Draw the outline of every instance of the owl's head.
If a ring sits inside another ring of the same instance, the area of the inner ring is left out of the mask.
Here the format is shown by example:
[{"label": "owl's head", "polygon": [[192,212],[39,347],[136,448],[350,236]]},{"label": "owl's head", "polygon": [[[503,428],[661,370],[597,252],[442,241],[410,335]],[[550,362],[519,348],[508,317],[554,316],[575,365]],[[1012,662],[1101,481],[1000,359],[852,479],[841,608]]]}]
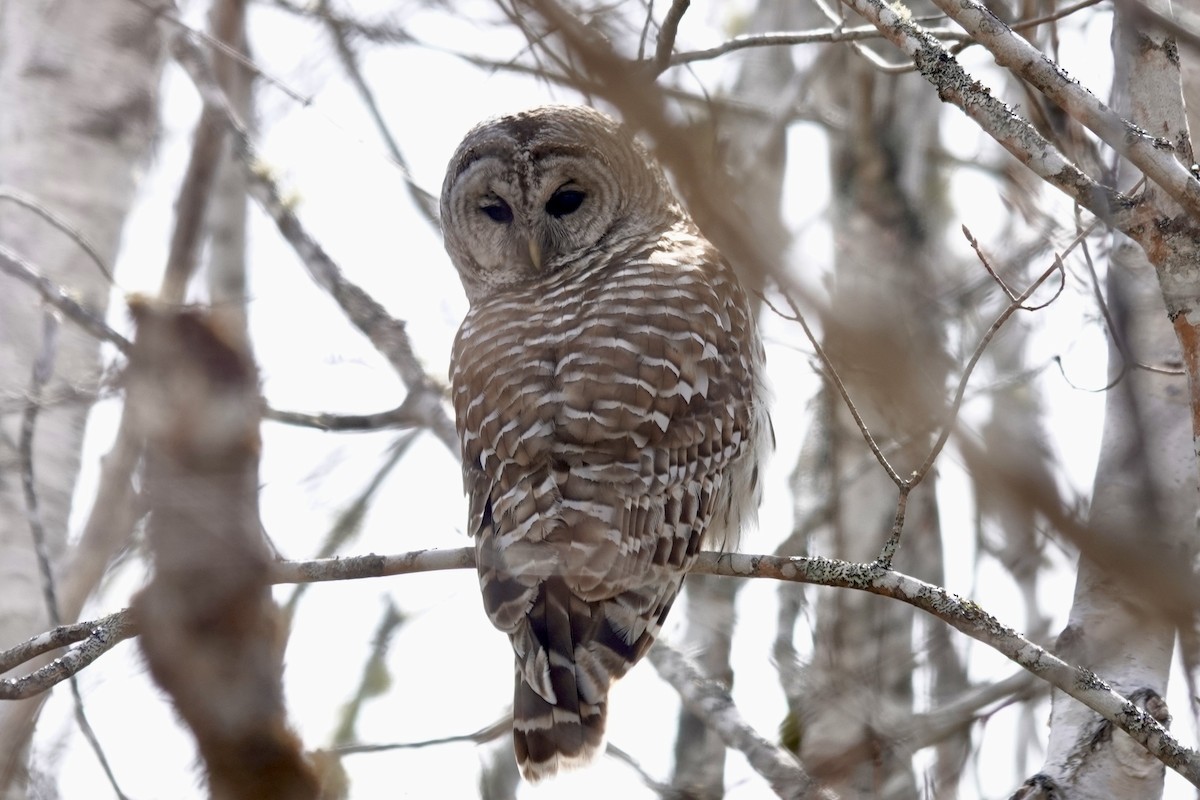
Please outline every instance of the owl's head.
[{"label": "owl's head", "polygon": [[576,106],[545,106],[484,122],[469,132],[450,161],[441,195],[441,217],[446,247],[472,304],[500,290],[532,284],[567,270],[595,268],[631,248],[651,241],[683,215],[657,165],[615,120],[591,108]]}]

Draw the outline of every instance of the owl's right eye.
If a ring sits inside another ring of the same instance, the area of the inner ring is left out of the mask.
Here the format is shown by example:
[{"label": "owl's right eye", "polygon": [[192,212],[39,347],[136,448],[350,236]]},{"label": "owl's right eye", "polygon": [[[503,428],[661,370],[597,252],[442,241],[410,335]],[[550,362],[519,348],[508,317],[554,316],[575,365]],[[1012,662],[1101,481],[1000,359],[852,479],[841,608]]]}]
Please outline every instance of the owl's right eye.
[{"label": "owl's right eye", "polygon": [[493,221],[497,223],[507,223],[512,221],[513,217],[513,213],[509,205],[502,199],[497,198],[481,207],[481,211],[485,214]]}]

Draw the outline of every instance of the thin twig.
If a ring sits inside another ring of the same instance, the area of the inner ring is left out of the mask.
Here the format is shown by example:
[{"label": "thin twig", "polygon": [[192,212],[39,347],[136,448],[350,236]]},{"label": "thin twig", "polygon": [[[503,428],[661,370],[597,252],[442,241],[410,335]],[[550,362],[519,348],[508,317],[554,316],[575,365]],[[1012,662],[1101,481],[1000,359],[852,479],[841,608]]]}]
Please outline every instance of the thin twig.
[{"label": "thin twig", "polygon": [[506,716],[491,725],[469,734],[463,734],[409,742],[343,745],[330,748],[329,752],[340,756],[393,751],[397,750],[418,749],[453,743],[466,743],[483,744],[500,738],[511,730],[511,716]]},{"label": "thin twig", "polygon": [[1023,292],[1012,301],[997,318],[981,338],[965,367],[959,381],[952,403],[938,437],[925,460],[906,482],[907,486],[915,486],[921,482],[928,473],[949,437],[951,431],[955,427],[968,381],[975,367],[995,335],[1008,319],[1021,308],[1026,300],[1055,272],[1063,270],[1062,257],[1056,254],[1054,262]]},{"label": "thin twig", "polygon": [[833,383],[859,429],[872,453],[894,483],[901,488],[905,482],[891,464],[874,438],[850,396],[848,390],[824,349],[808,325],[795,300],[785,290],[784,295],[792,311],[791,315],[785,314],[772,304],[765,295],[760,296],[766,305],[782,318],[797,322],[812,345],[824,371]]},{"label": "thin twig", "polygon": [[110,283],[115,282],[112,271],[96,248],[80,230],[66,221],[35,198],[6,186],[0,186],[0,199],[8,200],[28,209],[44,219],[72,239],[96,266]]},{"label": "thin twig", "polygon": [[1017,296],[1004,280],[991,265],[989,260],[983,252],[980,244],[971,232],[965,222],[961,227],[962,232],[983,266],[989,275],[994,281],[1004,292],[1010,301],[1015,300]]},{"label": "thin twig", "polygon": [[1012,31],[1024,31],[1068,17],[1078,11],[1103,2],[1103,0],[1080,0],[1080,2],[1065,6],[1050,13],[1034,18],[1015,21],[1011,26]]},{"label": "thin twig", "polygon": [[315,7],[310,3],[303,4],[290,2],[286,0],[272,0],[272,4],[278,8],[299,17],[318,20],[325,24],[334,24],[346,32],[376,43],[401,44],[415,44],[419,43],[405,28],[385,22],[365,22],[358,18],[337,13],[325,3]]},{"label": "thin twig", "polygon": [[65,290],[43,275],[29,263],[5,245],[0,242],[0,272],[13,277],[37,291],[44,301],[57,310],[88,333],[100,340],[110,342],[123,352],[127,352],[131,346],[129,340],[108,326],[99,315],[81,305],[69,296]]},{"label": "thin twig", "polygon": [[157,19],[161,19],[175,28],[175,33],[197,38],[208,47],[245,68],[264,81],[274,86],[286,95],[306,108],[314,105],[314,99],[291,88],[289,84],[269,73],[252,59],[237,49],[205,31],[192,27],[176,14],[173,0],[129,0],[151,12]]},{"label": "thin twig", "polygon": [[637,60],[640,62],[644,60],[647,40],[649,31],[654,21],[654,0],[646,0],[646,13],[639,38],[639,43],[637,55]]},{"label": "thin twig", "polygon": [[[868,47],[856,41],[849,41],[848,44],[852,51],[868,62],[876,71],[889,75],[897,75],[911,72],[916,68],[910,63],[892,63],[887,61]],[[839,16],[827,0],[814,0],[815,4],[828,20],[839,26],[845,24],[845,16],[843,11]]]},{"label": "thin twig", "polygon": [[182,33],[171,38],[172,50],[197,87],[205,104],[218,110],[229,127],[235,154],[246,169],[252,196],[273,220],[282,236],[293,248],[312,279],[336,301],[350,320],[391,364],[409,391],[404,405],[433,432],[454,456],[459,454],[457,435],[441,403],[442,391],[439,383],[426,374],[412,347],[403,322],[390,316],[380,303],[347,278],[340,268],[302,224],[292,208],[284,201],[280,189],[258,160],[255,147],[243,124],[212,77],[200,49]]},{"label": "thin twig", "polygon": [[415,417],[408,407],[402,405],[396,408],[381,412],[360,415],[348,414],[318,413],[314,414],[282,410],[266,407],[263,413],[264,418],[283,424],[315,429],[326,432],[356,432],[411,428],[422,425],[423,421]]},{"label": "thin twig", "polygon": [[879,565],[886,569],[891,569],[894,556],[898,548],[904,526],[908,499],[912,486],[906,483],[900,487],[896,510],[892,528],[889,536],[876,560]]},{"label": "thin twig", "polygon": [[47,615],[51,623],[56,626],[61,625],[59,601],[56,594],[54,574],[39,503],[34,464],[33,444],[42,390],[53,374],[58,350],[59,319],[49,307],[43,310],[42,346],[33,365],[29,394],[33,401],[26,408],[22,418],[18,447],[27,517],[40,574]]},{"label": "thin twig", "polygon": [[[838,27],[792,32],[771,32],[739,35],[714,47],[674,54],[670,59],[670,66],[674,66],[717,58],[726,54],[748,48],[803,45],[807,44],[853,42],[883,38],[881,32],[873,26],[848,28]],[[959,41],[969,37],[959,30],[939,28],[927,30],[929,34],[943,40]],[[908,70],[912,65],[905,65]]]},{"label": "thin twig", "polygon": [[[967,226],[963,224],[961,230],[987,272],[1006,294],[1010,301],[1017,301],[1017,296],[991,265],[980,244],[975,238]],[[1061,284],[1052,297],[1037,306],[1029,306],[1021,305],[1019,309],[1027,311],[1036,311],[1044,309],[1056,301],[1065,288],[1066,282],[1065,269],[1060,274]],[[1094,220],[1087,228],[1079,233],[1066,250],[1059,254],[1060,264],[1062,259],[1088,235],[1098,224],[1099,220]]]},{"label": "thin twig", "polygon": [[112,789],[120,800],[128,800],[128,796],[122,790],[105,751],[86,714],[84,703],[76,675],[71,675],[69,681],[70,690],[73,698],[76,722],[97,759]]},{"label": "thin twig", "polygon": [[380,109],[373,92],[362,75],[357,55],[351,47],[346,28],[342,19],[332,14],[328,0],[319,0],[317,14],[324,22],[346,73],[371,117],[393,160],[399,167],[407,190],[415,206],[427,223],[436,231],[440,231],[439,199],[417,184],[393,134]]}]

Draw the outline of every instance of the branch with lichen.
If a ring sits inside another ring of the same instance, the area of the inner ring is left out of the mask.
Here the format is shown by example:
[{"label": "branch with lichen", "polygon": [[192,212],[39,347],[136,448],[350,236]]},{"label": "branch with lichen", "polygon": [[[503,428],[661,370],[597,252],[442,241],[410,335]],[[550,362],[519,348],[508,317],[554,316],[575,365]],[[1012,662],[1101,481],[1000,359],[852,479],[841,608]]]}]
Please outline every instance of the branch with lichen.
[{"label": "branch with lichen", "polygon": [[[1017,633],[976,604],[944,589],[874,563],[857,563],[818,557],[790,557],[702,552],[690,572],[746,579],[763,578],[862,591],[898,600],[925,611],[964,634],[991,647],[1026,670],[1080,701],[1144,746],[1149,752],[1195,785],[1200,786],[1200,754],[1177,741],[1151,714],[1117,692],[1091,671],[1073,666]],[[12,667],[68,641],[83,641],[101,650],[85,662],[71,650],[57,663],[20,678],[0,680],[0,699],[18,699],[40,693],[73,674],[122,639],[136,633],[125,610],[97,622],[71,626],[71,637],[56,629],[0,653],[0,666]],[[394,555],[371,555],[303,561],[280,561],[272,565],[269,581],[276,584],[348,580],[474,567],[474,548],[418,550]],[[104,637],[90,636],[91,628],[103,628]],[[108,634],[119,629],[121,638]]]}]

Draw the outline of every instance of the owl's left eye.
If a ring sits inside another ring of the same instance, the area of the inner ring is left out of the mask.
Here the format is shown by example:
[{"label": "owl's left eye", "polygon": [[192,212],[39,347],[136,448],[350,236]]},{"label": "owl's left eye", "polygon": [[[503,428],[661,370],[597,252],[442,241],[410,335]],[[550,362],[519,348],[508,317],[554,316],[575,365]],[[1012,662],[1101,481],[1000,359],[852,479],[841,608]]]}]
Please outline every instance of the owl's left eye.
[{"label": "owl's left eye", "polygon": [[558,218],[571,214],[581,206],[585,198],[584,192],[573,189],[561,189],[553,194],[545,206],[546,212],[552,216]]},{"label": "owl's left eye", "polygon": [[513,215],[511,208],[504,200],[498,198],[494,201],[482,206],[481,211],[485,214],[493,221],[497,223],[507,223],[512,221]]}]

